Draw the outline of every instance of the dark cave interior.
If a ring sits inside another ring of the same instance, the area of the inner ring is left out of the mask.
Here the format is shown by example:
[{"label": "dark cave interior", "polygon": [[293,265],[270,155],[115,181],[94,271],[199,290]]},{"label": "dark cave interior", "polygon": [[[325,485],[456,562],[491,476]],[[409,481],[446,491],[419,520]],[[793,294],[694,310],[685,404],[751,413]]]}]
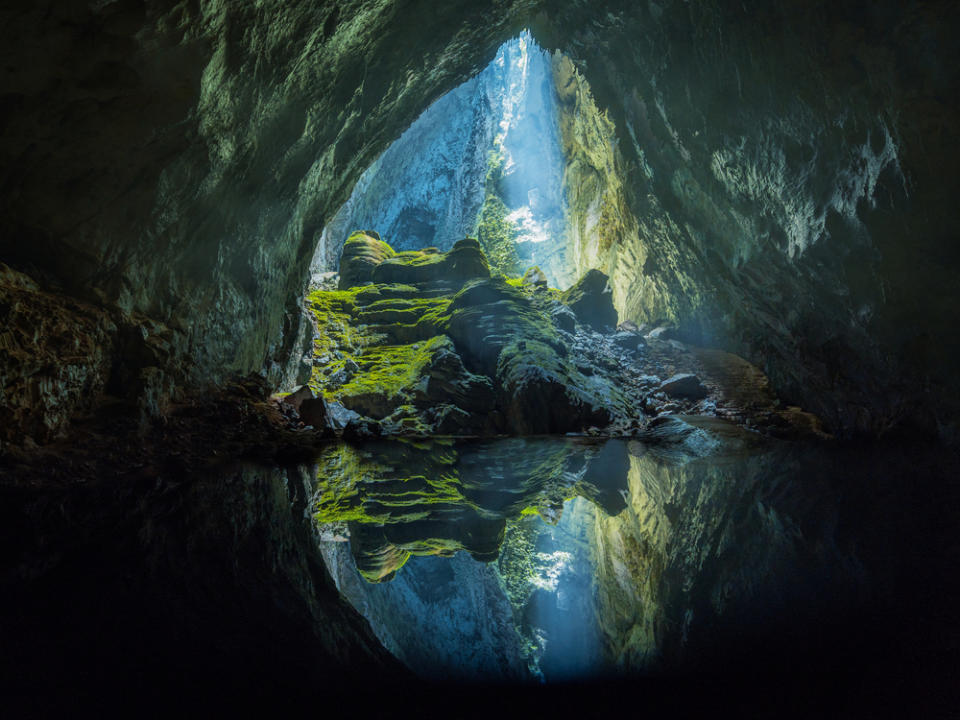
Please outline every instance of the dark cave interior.
[{"label": "dark cave interior", "polygon": [[958,89],[960,9],[952,2],[474,0],[470,1],[10,0],[0,11],[0,498],[0,669],[6,706],[35,717],[84,710],[154,714],[320,708],[363,715],[456,715],[639,711],[809,717],[948,716],[959,709],[960,619],[956,610],[958,434]]}]

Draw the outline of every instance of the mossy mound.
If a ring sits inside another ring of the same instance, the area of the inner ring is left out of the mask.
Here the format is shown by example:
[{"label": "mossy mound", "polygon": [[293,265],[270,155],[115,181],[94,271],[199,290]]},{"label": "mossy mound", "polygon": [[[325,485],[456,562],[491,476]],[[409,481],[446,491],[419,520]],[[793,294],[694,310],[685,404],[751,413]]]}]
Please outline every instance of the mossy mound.
[{"label": "mossy mound", "polygon": [[373,268],[371,277],[374,283],[402,283],[413,284],[434,282],[459,283],[476,277],[489,277],[490,271],[487,261],[476,240],[468,238],[457,242],[448,253],[437,252],[435,248],[424,250],[399,252],[385,259]]},{"label": "mossy mound", "polygon": [[340,277],[339,286],[341,290],[358,286],[371,281],[373,269],[381,263],[396,254],[391,247],[380,239],[379,235],[371,231],[354,232],[347,240],[344,246],[340,264]]},{"label": "mossy mound", "polygon": [[311,386],[325,398],[380,423],[390,434],[531,434],[579,431],[609,425],[623,410],[623,400],[604,378],[583,375],[568,358],[574,312],[582,324],[616,323],[605,276],[591,273],[564,295],[573,309],[560,302],[561,292],[547,288],[542,271],[532,267],[522,279],[492,275],[477,240],[462,239],[446,254],[433,248],[396,253],[378,237],[366,232],[350,236],[341,265],[341,290],[313,292],[309,300],[318,328],[317,361]]}]

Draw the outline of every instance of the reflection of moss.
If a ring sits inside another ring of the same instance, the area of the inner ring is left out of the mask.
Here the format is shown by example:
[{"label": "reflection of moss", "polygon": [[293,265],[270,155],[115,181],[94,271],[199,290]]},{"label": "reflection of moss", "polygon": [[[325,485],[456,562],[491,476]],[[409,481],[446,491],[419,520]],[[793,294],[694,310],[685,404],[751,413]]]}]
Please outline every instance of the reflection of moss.
[{"label": "reflection of moss", "polygon": [[348,444],[340,444],[327,448],[318,460],[318,481],[314,515],[318,523],[402,524],[424,519],[435,509],[455,506],[474,507],[463,495],[454,465],[457,455],[449,445],[442,443],[431,444],[428,451],[418,450],[416,445],[397,442],[377,446],[380,452],[372,453]]}]

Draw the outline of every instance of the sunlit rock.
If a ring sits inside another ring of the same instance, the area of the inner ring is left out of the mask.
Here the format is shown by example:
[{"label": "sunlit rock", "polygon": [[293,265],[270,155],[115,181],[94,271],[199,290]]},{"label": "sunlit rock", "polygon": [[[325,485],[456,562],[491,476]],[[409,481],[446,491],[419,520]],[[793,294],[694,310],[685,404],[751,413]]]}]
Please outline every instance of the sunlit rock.
[{"label": "sunlit rock", "polygon": [[344,246],[339,271],[340,278],[339,285],[342,290],[371,282],[374,268],[384,261],[394,256],[395,252],[389,245],[381,240],[378,234],[374,233],[370,234],[360,232],[350,235]]}]

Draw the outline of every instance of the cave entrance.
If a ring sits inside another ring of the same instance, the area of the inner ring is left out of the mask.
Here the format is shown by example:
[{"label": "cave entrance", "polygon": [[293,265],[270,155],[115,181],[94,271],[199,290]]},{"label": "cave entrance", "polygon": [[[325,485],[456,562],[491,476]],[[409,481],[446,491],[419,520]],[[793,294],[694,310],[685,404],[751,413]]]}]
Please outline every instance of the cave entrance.
[{"label": "cave entrance", "polygon": [[614,333],[619,322],[612,289],[597,247],[610,246],[609,207],[620,206],[613,125],[591,100],[588,86],[567,57],[546,53],[526,31],[502,45],[483,71],[435,102],[364,172],[348,200],[325,226],[318,240],[307,304],[317,330],[310,358],[310,388],[328,404],[328,418],[310,417],[307,422],[379,435],[522,435],[578,432],[633,420],[615,388],[623,352],[634,352],[642,341],[638,336],[615,346],[595,339],[594,333]]},{"label": "cave entrance", "polygon": [[566,288],[575,280],[576,266],[568,251],[567,222],[569,215],[564,184],[566,155],[561,136],[558,88],[562,64],[560,55],[550,56],[527,31],[502,45],[485,69],[432,104],[363,174],[348,200],[322,230],[312,268],[314,284],[337,271],[344,242],[353,230],[372,229],[398,252],[433,247],[445,252],[463,237],[476,237],[493,268],[508,276],[518,276],[534,264],[542,269],[551,287]]}]

